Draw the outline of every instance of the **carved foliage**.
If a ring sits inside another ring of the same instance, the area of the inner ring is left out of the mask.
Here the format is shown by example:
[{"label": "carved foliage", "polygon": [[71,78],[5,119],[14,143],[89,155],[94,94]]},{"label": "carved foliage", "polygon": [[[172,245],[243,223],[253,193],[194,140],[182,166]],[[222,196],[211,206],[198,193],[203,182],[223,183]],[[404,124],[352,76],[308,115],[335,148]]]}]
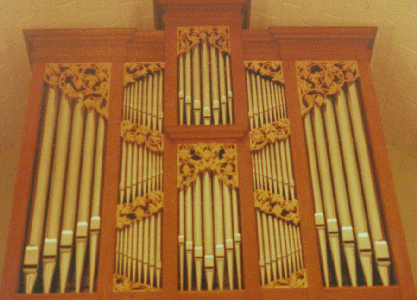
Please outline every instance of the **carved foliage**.
[{"label": "carved foliage", "polygon": [[290,134],[289,119],[283,118],[278,121],[271,122],[259,128],[255,128],[250,131],[250,149],[253,151],[262,149],[266,144],[270,144],[274,143],[278,140],[279,141],[286,139]]},{"label": "carved foliage", "polygon": [[200,143],[198,144],[182,144],[178,145],[178,175],[177,184],[178,188],[183,186],[187,186],[196,180],[197,175],[205,171],[212,171],[216,173],[222,181],[234,187],[238,187],[237,156],[236,144],[228,143],[223,144],[217,143]]},{"label": "carved foliage", "polygon": [[132,203],[120,204],[117,207],[117,223],[116,228],[120,229],[131,224],[135,221],[139,221],[152,215],[159,212],[163,207],[163,198],[164,196],[162,191],[151,191],[146,195],[141,197],[137,197]]},{"label": "carved foliage", "polygon": [[164,136],[160,131],[156,130],[152,130],[148,127],[144,125],[133,124],[128,120],[124,120],[121,124],[121,135],[124,141],[128,143],[135,143],[139,145],[145,144],[145,146],[153,152],[164,152]]},{"label": "carved foliage", "polygon": [[165,67],[165,63],[161,62],[157,62],[143,63],[134,62],[132,63],[125,63],[124,86],[126,86],[130,83],[134,82],[148,75],[149,74],[153,74],[164,69]]},{"label": "carved foliage", "polygon": [[45,80],[48,85],[52,87],[58,87],[67,98],[74,99],[81,99],[85,107],[90,110],[94,109],[100,114],[106,118],[107,118],[107,113],[110,73],[110,63],[82,64],[69,63],[55,64],[50,64],[46,64],[45,71]]},{"label": "carved foliage", "polygon": [[255,208],[260,210],[262,212],[275,215],[276,217],[293,224],[298,225],[300,220],[299,217],[298,204],[298,200],[286,200],[282,195],[278,194],[274,194],[268,191],[259,189],[254,192],[255,204]]},{"label": "carved foliage", "polygon": [[345,84],[352,84],[359,76],[357,65],[355,61],[334,61],[320,62],[302,61],[297,63],[296,62],[300,102],[301,100],[302,112],[303,116],[311,110],[316,104],[319,108],[326,103],[326,100],[331,98],[331,96],[337,96],[342,90]]},{"label": "carved foliage", "polygon": [[284,84],[284,80],[282,67],[282,63],[278,61],[246,61],[245,64],[245,68],[261,75],[269,78],[273,81],[278,82]]},{"label": "carved foliage", "polygon": [[140,292],[152,290],[157,290],[156,288],[147,284],[136,282],[134,282],[130,280],[126,277],[121,275],[114,274],[113,285],[113,292],[118,292],[140,291]]},{"label": "carved foliage", "polygon": [[223,52],[230,53],[229,32],[229,26],[196,26],[194,27],[179,27],[177,35],[178,39],[177,44],[177,55],[188,52],[193,48],[197,46],[200,42],[204,42],[206,41]]},{"label": "carved foliage", "polygon": [[290,277],[287,279],[280,279],[273,281],[269,283],[264,286],[266,288],[307,288],[307,278],[306,269],[303,269],[296,272],[292,273]]}]

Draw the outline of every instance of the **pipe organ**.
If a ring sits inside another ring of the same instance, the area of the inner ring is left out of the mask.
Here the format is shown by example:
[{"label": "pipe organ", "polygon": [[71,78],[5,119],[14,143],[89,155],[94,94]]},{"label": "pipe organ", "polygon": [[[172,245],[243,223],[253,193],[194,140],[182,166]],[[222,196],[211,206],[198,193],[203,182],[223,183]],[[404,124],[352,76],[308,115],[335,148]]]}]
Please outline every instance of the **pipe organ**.
[{"label": "pipe organ", "polygon": [[234,0],[220,3],[215,1],[159,0],[155,2],[156,31],[139,31],[135,29],[31,30],[24,31],[32,68],[32,78],[19,166],[1,293],[8,299],[68,298],[105,299],[193,299],[208,298],[259,299],[351,299],[412,299],[415,293],[372,84],[369,64],[376,28],[330,28],[272,27],[266,30],[248,30],[249,2]]}]

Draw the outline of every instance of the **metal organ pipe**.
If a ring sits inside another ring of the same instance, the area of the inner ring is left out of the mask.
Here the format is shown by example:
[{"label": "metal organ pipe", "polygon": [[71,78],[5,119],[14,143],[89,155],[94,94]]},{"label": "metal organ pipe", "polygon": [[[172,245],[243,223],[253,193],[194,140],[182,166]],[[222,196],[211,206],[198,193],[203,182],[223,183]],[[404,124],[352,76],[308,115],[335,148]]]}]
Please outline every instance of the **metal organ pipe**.
[{"label": "metal organ pipe", "polygon": [[[191,39],[185,44],[179,44],[178,61],[178,81],[178,100],[179,118],[178,123],[181,125],[198,125],[202,124],[206,125],[233,124],[233,99],[231,73],[230,58],[228,44],[221,46],[212,41],[220,37],[215,30],[228,32],[227,27],[218,26],[211,30],[204,28],[199,28],[191,27],[195,35],[192,39],[188,30],[183,32],[179,29],[180,38],[184,40]],[[206,37],[211,35],[211,39]],[[191,89],[192,91],[192,100],[191,99]],[[198,35],[198,39],[194,38]]]},{"label": "metal organ pipe", "polygon": [[[302,107],[310,163],[311,177],[316,207],[316,225],[318,230],[324,273],[325,285],[329,287],[330,275],[328,265],[331,260],[335,265],[336,277],[338,285],[366,285],[371,286],[375,284],[375,275],[373,269],[377,269],[383,285],[389,285],[390,254],[381,224],[381,219],[371,164],[368,153],[357,87],[358,72],[356,62],[312,62],[297,62],[300,100],[304,101]],[[344,265],[340,264],[341,259],[338,246],[342,242],[345,258]],[[342,269],[347,270],[350,282],[341,282]],[[332,257],[327,257],[326,238],[330,243]],[[336,230],[339,223],[341,230],[341,240]],[[343,77],[336,77],[336,70],[340,70]],[[364,275],[362,280],[357,274],[359,269]],[[320,193],[320,182],[323,193],[323,202]],[[333,213],[337,207],[338,214]],[[326,83],[321,82],[326,77]],[[335,199],[332,198],[334,190]],[[328,220],[326,225],[324,219]]]},{"label": "metal organ pipe", "polygon": [[[238,207],[237,188],[229,184],[218,170],[206,169],[202,166],[197,168],[202,171],[193,175],[193,182],[179,181],[179,234],[178,238],[179,244],[179,270],[180,290],[212,290],[235,289],[235,281],[237,281],[237,288],[242,288],[240,245],[240,225]],[[179,158],[179,174],[183,174],[182,167],[201,163],[201,159],[194,159],[204,152],[211,151],[214,155],[214,160],[221,160],[221,151],[231,151],[226,144],[202,144],[187,144],[179,145],[179,150],[182,154]],[[228,154],[229,159],[233,154]],[[185,232],[185,239],[182,237]]]},{"label": "metal organ pipe", "polygon": [[[79,293],[82,289],[83,269],[86,262],[86,248],[90,249],[88,259],[90,279],[86,287],[90,292],[94,291],[96,256],[100,226],[101,187],[102,183],[102,167],[104,152],[104,143],[106,131],[103,110],[108,96],[108,89],[100,88],[101,84],[108,81],[110,64],[46,64],[45,77],[46,87],[45,106],[38,160],[34,184],[33,208],[30,214],[30,224],[23,266],[25,293],[40,292],[46,293],[74,291]],[[96,95],[88,99],[93,105],[86,103],[85,86],[81,87],[73,82],[75,77],[83,80],[84,74],[95,74],[95,86],[88,86]],[[43,275],[42,286],[35,286],[38,272]],[[67,280],[70,276],[75,278],[75,287]],[[75,234],[75,256],[71,253]],[[41,266],[39,263],[41,247],[43,249]],[[54,279],[55,274],[60,274],[56,285]],[[75,269],[70,268],[71,262],[75,265]]]},{"label": "metal organ pipe", "polygon": [[[295,272],[302,272],[303,263],[298,226],[263,210],[256,209],[260,258],[261,284],[266,285],[275,281],[287,279]],[[249,112],[248,114],[252,132],[257,132],[253,135],[260,134],[265,126],[279,126],[280,122],[286,123],[286,113],[282,82],[271,81],[271,73],[280,72],[279,65],[274,62],[245,62]],[[270,197],[282,197],[283,201],[295,201],[295,184],[292,176],[291,155],[289,149],[289,140],[285,138],[280,138],[257,148],[253,145],[252,154],[252,160],[254,176],[255,194],[255,202],[265,200],[257,199],[257,195],[270,195]],[[252,143],[256,143],[255,139]]]},{"label": "metal organ pipe", "polygon": [[[122,128],[123,134],[120,185],[121,189],[119,202],[120,212],[139,201],[140,205],[147,207],[151,203],[157,206],[163,204],[155,201],[161,201],[159,193],[162,187],[162,156],[157,149],[151,148],[147,140],[149,134],[162,137],[163,105],[163,63],[137,63],[126,66],[124,109]],[[133,286],[140,285],[157,288],[161,288],[161,236],[162,216],[161,207],[154,211],[140,219],[135,219],[117,230],[116,260],[115,277],[132,282]],[[134,73],[139,71],[139,76],[131,76],[129,72]],[[123,221],[123,216],[119,213],[118,218]],[[141,138],[135,138],[142,135],[144,140],[138,142]],[[126,155],[123,155],[123,149],[126,149]],[[135,135],[133,139],[129,135]]]}]

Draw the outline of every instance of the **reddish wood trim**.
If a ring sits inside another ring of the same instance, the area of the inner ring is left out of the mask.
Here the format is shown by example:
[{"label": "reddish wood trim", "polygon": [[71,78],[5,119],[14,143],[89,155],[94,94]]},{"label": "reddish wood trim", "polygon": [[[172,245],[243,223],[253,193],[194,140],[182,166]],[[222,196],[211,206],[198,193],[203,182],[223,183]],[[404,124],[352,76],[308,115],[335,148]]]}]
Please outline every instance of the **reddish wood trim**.
[{"label": "reddish wood trim", "polygon": [[177,145],[168,140],[165,142],[164,159],[163,190],[164,194],[164,204],[162,230],[162,279],[163,299],[175,299],[178,291],[177,283],[178,265],[178,227],[177,180]]},{"label": "reddish wood trim", "polygon": [[[46,299],[59,300],[66,299],[95,300],[101,300],[102,298],[101,296],[95,293],[81,293],[75,294],[77,293],[66,294],[54,293],[52,294],[17,294],[11,299],[18,300],[31,300]],[[9,298],[6,299],[9,300]]]},{"label": "reddish wood trim", "polygon": [[214,17],[212,12],[206,12],[207,15],[202,19],[201,15],[197,16],[192,14],[181,16],[175,13],[171,15],[167,13],[164,17],[165,28],[173,25],[181,27],[182,26],[222,26],[241,25],[242,21],[242,17],[240,14],[234,13],[223,16]]},{"label": "reddish wood trim", "polygon": [[45,64],[34,64],[32,71],[32,76],[27,107],[22,140],[20,148],[19,161],[16,178],[14,194],[14,198],[7,242],[7,249],[4,262],[2,282],[0,294],[7,298],[11,298],[13,294],[18,292],[19,282],[19,276],[22,264],[27,223],[28,214],[30,206],[30,202],[36,155],[38,144],[38,136],[44,90],[44,82]]},{"label": "reddish wood trim", "polygon": [[[376,34],[376,27],[270,27],[268,30],[280,47],[279,53],[283,60],[327,60],[354,59],[371,60],[372,49]],[[252,30],[245,32],[244,39],[244,43],[247,48],[251,49],[262,40],[268,40],[268,35],[264,32],[259,32],[262,37],[260,38],[250,33]]]},{"label": "reddish wood trim", "polygon": [[275,289],[269,288],[262,288],[261,291],[262,299],[264,300],[285,299],[287,300],[308,299],[309,289],[307,288],[273,288]]},{"label": "reddish wood trim", "polygon": [[166,26],[165,37],[165,58],[166,56],[165,65],[165,75],[164,98],[164,127],[167,129],[171,127],[176,126],[178,121],[177,108],[177,82],[178,78],[177,71],[177,28],[173,26]]},{"label": "reddish wood trim", "polygon": [[323,39],[365,39],[372,40],[376,37],[377,27],[348,27],[326,26],[324,27],[316,26],[314,27],[270,27],[268,31],[271,31],[275,38],[280,39],[306,39],[310,40]]},{"label": "reddish wood trim", "polygon": [[163,292],[159,290],[153,290],[151,291],[146,291],[142,292],[138,291],[134,292],[117,292],[119,293],[114,292],[112,293],[110,298],[108,299],[126,300],[137,299],[143,300],[156,299],[165,299],[163,296]]},{"label": "reddish wood trim", "polygon": [[232,87],[234,106],[234,123],[236,126],[240,126],[249,130],[248,105],[247,101],[246,80],[243,53],[241,33],[241,24],[230,26],[229,30],[231,53],[230,57],[231,61]]},{"label": "reddish wood trim", "polygon": [[388,300],[395,299],[413,299],[402,296],[400,288],[397,286],[390,286],[386,287],[380,286],[374,286],[370,287],[366,286],[361,286],[359,287],[340,287],[324,288],[321,293],[321,295],[314,299],[332,299],[336,300],[343,299],[350,300],[354,299],[357,300],[384,299]]},{"label": "reddish wood trim", "polygon": [[116,209],[119,191],[120,163],[120,132],[121,116],[123,97],[123,88],[124,68],[124,63],[120,62],[113,62],[111,68],[109,99],[109,115],[107,123],[107,130],[103,180],[102,201],[101,216],[102,220],[101,225],[97,283],[97,292],[105,298],[111,299],[110,295],[113,289],[114,260],[115,254]]},{"label": "reddish wood trim", "polygon": [[184,0],[158,0],[159,11],[161,12],[163,22],[165,26],[170,25],[173,17],[176,19],[173,24],[179,25],[182,19],[187,19],[189,24],[196,26],[201,25],[194,22],[189,22],[191,17],[198,17],[194,20],[204,19],[205,24],[216,25],[218,19],[225,18],[230,20],[225,24],[232,24],[230,22],[232,15],[237,16],[241,19],[240,26],[244,25],[246,29],[249,26],[250,2],[246,0],[236,0],[214,1],[200,0],[194,1]]},{"label": "reddish wood trim", "polygon": [[367,43],[362,40],[346,40],[342,39],[324,40],[299,40],[295,39],[293,40],[279,40],[277,41],[280,47],[279,53],[282,60],[361,60],[365,60],[370,61],[371,55],[372,53],[370,49],[367,49]]},{"label": "reddish wood trim", "polygon": [[[240,220],[241,224],[241,234],[242,242],[241,246],[242,250],[243,266],[243,281],[246,299],[261,299],[260,288],[259,248],[258,243],[256,217],[254,201],[254,196],[253,173],[251,152],[249,148],[249,134],[238,145],[238,165],[239,187]],[[248,119],[247,112],[246,113],[245,119]]]},{"label": "reddish wood trim", "polygon": [[309,293],[313,300],[318,294],[319,290],[323,287],[321,267],[320,268],[318,242],[315,226],[315,216],[313,195],[311,186],[309,164],[307,154],[307,148],[305,139],[303,122],[298,94],[298,87],[296,73],[295,61],[290,60],[282,62],[284,75],[285,87],[285,94],[287,106],[287,112],[290,122],[291,134],[290,138],[294,180],[296,185],[296,194],[299,201],[300,220],[300,227],[303,250],[303,255],[307,272],[307,278]]},{"label": "reddish wood trim", "polygon": [[160,30],[150,30],[146,31],[136,31],[131,41],[127,45],[126,49],[127,53],[126,58],[126,62],[131,62],[135,61],[138,62],[161,61],[165,61],[165,35],[164,31]]},{"label": "reddish wood trim", "polygon": [[395,191],[395,187],[393,183],[391,170],[386,148],[382,125],[372,80],[371,70],[367,61],[358,61],[358,66],[360,75],[361,93],[363,100],[363,110],[366,121],[371,154],[373,162],[377,185],[379,192],[389,243],[390,250],[393,257],[393,264],[396,280],[401,287],[402,295],[404,299],[411,299],[416,296],[415,286],[413,280],[404,234]]},{"label": "reddish wood trim", "polygon": [[177,125],[166,129],[167,136],[174,140],[183,140],[206,139],[216,140],[224,138],[243,138],[248,131],[247,126],[229,125],[195,125],[185,126]]},{"label": "reddish wood trim", "polygon": [[[227,290],[221,291],[215,290],[217,291],[205,292],[207,291],[202,291],[196,292],[198,291],[188,292],[178,292],[178,296],[177,299],[246,299],[245,296],[245,291],[241,290],[231,290],[233,291]],[[246,298],[249,299],[257,299],[255,298]]]},{"label": "reddish wood trim", "polygon": [[119,59],[124,59],[124,56],[118,57],[121,54],[125,55],[124,50],[128,41],[132,39],[132,37],[135,32],[135,28],[112,29],[114,28],[100,29],[54,29],[32,30],[25,30],[24,33],[31,63],[36,62],[88,62],[90,63],[95,62],[112,61]]}]

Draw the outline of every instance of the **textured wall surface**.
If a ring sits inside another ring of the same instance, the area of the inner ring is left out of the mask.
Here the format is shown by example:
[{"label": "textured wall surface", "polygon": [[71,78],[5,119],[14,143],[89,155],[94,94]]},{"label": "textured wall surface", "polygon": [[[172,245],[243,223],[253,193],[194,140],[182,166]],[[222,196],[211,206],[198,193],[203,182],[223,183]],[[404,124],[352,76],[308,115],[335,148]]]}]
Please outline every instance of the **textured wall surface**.
[{"label": "textured wall surface", "polygon": [[[384,131],[400,207],[400,211],[404,228],[415,280],[417,284],[417,219],[415,215],[417,211],[417,186],[415,182],[417,178],[417,1],[409,0],[252,0],[251,19],[251,28],[266,28],[270,26],[379,26],[378,34],[371,63]],[[142,30],[153,29],[153,15],[152,0],[135,1],[131,0],[0,0],[0,190],[1,194],[0,203],[2,210],[0,220],[0,271],[2,271],[14,186],[23,123],[29,88],[30,70],[23,37],[22,29],[107,27],[134,27]]]}]

